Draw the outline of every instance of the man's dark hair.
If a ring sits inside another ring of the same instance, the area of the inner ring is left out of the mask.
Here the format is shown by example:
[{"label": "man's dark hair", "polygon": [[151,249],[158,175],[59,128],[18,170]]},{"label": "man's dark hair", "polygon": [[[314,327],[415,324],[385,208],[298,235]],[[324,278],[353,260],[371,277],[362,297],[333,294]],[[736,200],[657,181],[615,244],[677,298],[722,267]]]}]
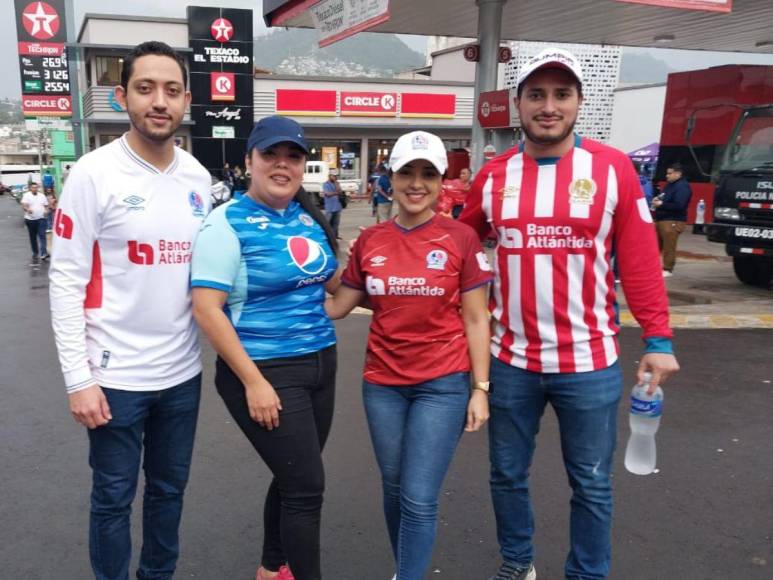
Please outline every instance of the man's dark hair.
[{"label": "man's dark hair", "polygon": [[158,41],[147,41],[134,47],[124,59],[120,82],[123,89],[128,89],[128,83],[133,71],[133,66],[136,59],[144,56],[151,55],[166,56],[176,61],[181,70],[184,86],[187,90],[187,75],[185,62],[184,58],[175,51],[168,44]]},{"label": "man's dark hair", "polygon": [[684,174],[684,168],[682,164],[678,162],[675,162],[668,165],[666,169],[670,169],[675,172],[679,172],[683,174]]}]

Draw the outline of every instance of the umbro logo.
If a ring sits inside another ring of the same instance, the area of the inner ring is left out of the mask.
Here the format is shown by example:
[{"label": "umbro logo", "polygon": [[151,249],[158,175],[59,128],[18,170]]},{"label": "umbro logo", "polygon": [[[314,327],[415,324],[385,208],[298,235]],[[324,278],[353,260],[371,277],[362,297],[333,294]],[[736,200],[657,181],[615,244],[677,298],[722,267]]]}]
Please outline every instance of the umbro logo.
[{"label": "umbro logo", "polygon": [[387,259],[386,257],[378,255],[370,259],[371,265],[373,267],[379,267],[384,266]]},{"label": "umbro logo", "polygon": [[128,209],[134,211],[144,210],[146,208],[142,205],[147,200],[137,195],[130,195],[122,200],[129,206]]}]

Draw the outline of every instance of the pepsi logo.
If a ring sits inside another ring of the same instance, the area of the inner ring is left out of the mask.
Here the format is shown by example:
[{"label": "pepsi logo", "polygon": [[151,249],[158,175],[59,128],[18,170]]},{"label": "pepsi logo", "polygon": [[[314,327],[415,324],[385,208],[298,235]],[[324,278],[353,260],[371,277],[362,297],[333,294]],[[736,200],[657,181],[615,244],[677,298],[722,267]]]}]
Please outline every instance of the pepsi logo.
[{"label": "pepsi logo", "polygon": [[287,239],[287,248],[292,260],[299,269],[304,273],[310,275],[316,275],[323,271],[327,265],[328,259],[326,254],[319,243],[304,237],[298,236],[293,236]]}]

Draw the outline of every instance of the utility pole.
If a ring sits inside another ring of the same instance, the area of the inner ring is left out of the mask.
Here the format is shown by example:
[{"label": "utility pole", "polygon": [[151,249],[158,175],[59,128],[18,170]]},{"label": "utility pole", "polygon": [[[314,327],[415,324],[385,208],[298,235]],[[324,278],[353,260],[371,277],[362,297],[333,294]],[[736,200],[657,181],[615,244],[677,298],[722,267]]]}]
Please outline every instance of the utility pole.
[{"label": "utility pole", "polygon": [[84,154],[82,125],[79,80],[78,75],[78,63],[80,49],[77,46],[75,19],[74,0],[65,0],[65,7],[67,30],[67,57],[70,89],[72,105],[72,122],[75,153],[76,161]]}]

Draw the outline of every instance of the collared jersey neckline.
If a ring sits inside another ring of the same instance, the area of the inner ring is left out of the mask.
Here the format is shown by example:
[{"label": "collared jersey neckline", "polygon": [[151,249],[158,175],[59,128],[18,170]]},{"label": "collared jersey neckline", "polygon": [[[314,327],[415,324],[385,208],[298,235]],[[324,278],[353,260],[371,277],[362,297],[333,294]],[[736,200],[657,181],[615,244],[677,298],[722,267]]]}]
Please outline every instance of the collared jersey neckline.
[{"label": "collared jersey neckline", "polygon": [[121,147],[124,152],[132,161],[153,174],[164,174],[171,175],[179,165],[179,155],[175,146],[174,150],[174,157],[172,162],[162,171],[146,161],[137,154],[134,151],[129,144],[127,137],[128,133],[124,133],[119,140]]},{"label": "collared jersey neckline", "polygon": [[[526,158],[530,158],[538,165],[555,165],[564,157],[570,154],[572,150],[568,152],[562,157],[546,157],[534,158],[527,154],[524,149],[524,141],[518,144],[518,151]],[[574,143],[573,148],[579,148],[582,144],[582,138],[576,134],[574,136]]]}]

